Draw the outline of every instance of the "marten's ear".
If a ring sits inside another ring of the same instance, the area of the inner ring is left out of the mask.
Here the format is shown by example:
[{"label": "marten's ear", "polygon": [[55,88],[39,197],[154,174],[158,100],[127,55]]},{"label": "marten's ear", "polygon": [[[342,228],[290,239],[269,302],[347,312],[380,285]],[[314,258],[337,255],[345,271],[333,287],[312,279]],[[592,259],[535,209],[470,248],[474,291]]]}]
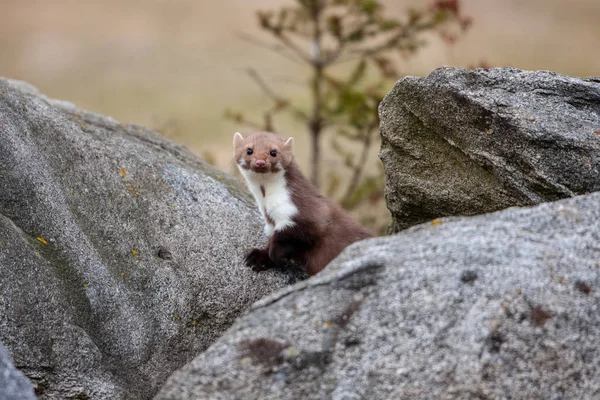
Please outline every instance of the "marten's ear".
[{"label": "marten's ear", "polygon": [[284,144],[284,148],[286,148],[290,150],[292,150],[294,139],[293,141],[293,137],[291,137],[287,139]]},{"label": "marten's ear", "polygon": [[243,136],[239,132],[235,132],[234,136],[233,137],[233,145],[236,146],[236,145],[239,141],[243,140]]}]

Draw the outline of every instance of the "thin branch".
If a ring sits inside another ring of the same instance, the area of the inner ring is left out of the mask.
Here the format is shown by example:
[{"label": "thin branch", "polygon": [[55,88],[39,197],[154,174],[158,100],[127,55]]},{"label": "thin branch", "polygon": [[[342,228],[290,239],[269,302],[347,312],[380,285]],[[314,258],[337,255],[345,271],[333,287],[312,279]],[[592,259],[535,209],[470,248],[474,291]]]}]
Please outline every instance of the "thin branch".
[{"label": "thin branch", "polygon": [[321,134],[323,130],[323,123],[324,119],[322,114],[323,102],[323,91],[322,93],[324,67],[323,63],[322,52],[323,31],[321,25],[321,18],[324,5],[324,0],[318,0],[314,4],[312,10],[312,23],[313,33],[311,45],[312,59],[311,66],[313,70],[313,76],[311,88],[313,105],[313,109],[308,123],[311,134],[311,181],[318,189],[320,185],[321,141]]},{"label": "thin branch", "polygon": [[343,52],[344,49],[347,42],[343,40],[339,40],[336,49],[322,60],[322,65],[327,66],[335,63],[336,61],[340,56]]},{"label": "thin branch", "polygon": [[275,82],[281,82],[296,85],[301,86],[305,89],[307,84],[306,80],[299,79],[295,77],[291,76],[283,75],[271,75],[272,81]]},{"label": "thin branch", "polygon": [[[298,77],[289,75],[273,73],[262,69],[252,68],[258,73],[260,73],[263,78],[263,80],[267,80],[271,82],[279,82],[301,86],[306,89],[307,81]],[[232,69],[236,71],[241,71],[247,73],[249,67],[233,67]]]},{"label": "thin branch", "polygon": [[300,58],[305,62],[312,65],[314,64],[314,60],[305,52],[301,49],[289,38],[282,33],[275,36],[284,44],[291,50]]},{"label": "thin branch", "polygon": [[273,102],[277,103],[288,102],[277,95],[274,91],[265,81],[254,68],[246,68],[246,72],[250,77],[265,93]]},{"label": "thin branch", "polygon": [[303,40],[310,40],[311,38],[311,33],[308,31],[300,31],[296,29],[297,30],[290,30],[288,29],[287,31],[289,35],[293,36],[291,37],[296,37]]},{"label": "thin branch", "polygon": [[264,126],[259,123],[245,119],[244,117],[235,115],[227,115],[224,117],[239,124],[241,124],[249,127],[255,130],[260,131],[264,130]]},{"label": "thin branch", "polygon": [[374,130],[378,127],[379,123],[378,118],[375,118],[373,122],[367,127],[364,139],[362,145],[363,145],[359,160],[354,166],[350,180],[350,182],[345,193],[340,202],[342,204],[347,203],[351,197],[354,193],[359,183],[366,164],[366,162],[371,145],[372,139],[372,134]]},{"label": "thin branch", "polygon": [[264,48],[271,51],[276,53],[281,56],[293,62],[297,63],[301,63],[302,59],[300,59],[297,55],[293,54],[289,54],[285,52],[286,47],[282,45],[265,42],[249,34],[242,32],[236,32],[236,36],[240,39],[247,42],[252,44],[258,47]]},{"label": "thin branch", "polygon": [[275,104],[277,108],[290,108],[294,113],[298,117],[307,120],[308,116],[301,110],[292,105],[288,100],[276,94],[276,93],[266,82],[255,69],[249,68],[245,70],[250,77],[263,91]]},{"label": "thin branch", "polygon": [[365,57],[369,57],[388,50],[396,46],[399,41],[404,39],[408,39],[413,32],[412,32],[411,26],[405,26],[400,32],[394,35],[389,39],[380,45],[370,48],[365,48],[352,50],[347,52],[347,57],[343,58],[338,61],[339,63],[351,61]]}]

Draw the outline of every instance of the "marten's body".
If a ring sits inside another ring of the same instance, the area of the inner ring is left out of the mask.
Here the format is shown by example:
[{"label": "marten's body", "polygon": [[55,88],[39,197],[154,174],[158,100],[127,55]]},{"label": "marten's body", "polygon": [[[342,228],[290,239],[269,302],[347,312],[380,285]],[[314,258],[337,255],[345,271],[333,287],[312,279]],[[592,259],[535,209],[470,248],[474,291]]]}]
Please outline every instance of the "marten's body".
[{"label": "marten's body", "polygon": [[265,221],[265,232],[269,237],[269,242],[266,248],[253,250],[246,256],[246,264],[256,271],[277,267],[283,267],[291,263],[303,268],[310,276],[318,273],[349,244],[373,236],[340,207],[321,195],[315,187],[303,176],[294,160],[292,152],[293,138],[286,139],[276,134],[264,132],[257,132],[243,136],[237,132],[234,136],[234,159],[256,200]]}]

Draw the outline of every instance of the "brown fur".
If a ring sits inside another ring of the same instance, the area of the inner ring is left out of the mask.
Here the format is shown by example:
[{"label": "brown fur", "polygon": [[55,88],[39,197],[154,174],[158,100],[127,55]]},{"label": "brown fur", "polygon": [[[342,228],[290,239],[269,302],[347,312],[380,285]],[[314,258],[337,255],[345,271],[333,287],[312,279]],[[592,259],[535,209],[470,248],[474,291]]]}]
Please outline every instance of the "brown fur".
[{"label": "brown fur", "polygon": [[352,243],[373,236],[339,206],[323,196],[319,192],[301,173],[296,163],[292,161],[285,171],[285,176],[292,195],[292,200],[298,209],[298,214],[294,219],[297,225],[287,229],[303,231],[315,238],[312,248],[307,252],[307,259],[304,268],[309,275],[313,275],[319,272],[345,248]]},{"label": "brown fur", "polygon": [[[246,136],[242,139],[234,136],[234,157],[237,163],[243,158],[246,164],[240,167],[263,173],[276,172],[284,169],[284,175],[292,201],[299,211],[292,219],[295,225],[276,232],[272,235],[266,248],[252,250],[246,258],[246,263],[256,271],[276,267],[282,267],[292,262],[301,267],[311,276],[319,272],[349,244],[373,236],[339,206],[321,195],[316,187],[311,184],[302,174],[293,157],[292,148],[293,141],[272,133],[258,132]],[[256,160],[266,160],[265,167],[257,168]],[[271,157],[268,153],[272,150],[277,150],[277,157]],[[253,155],[245,154],[248,148],[253,148]]]}]

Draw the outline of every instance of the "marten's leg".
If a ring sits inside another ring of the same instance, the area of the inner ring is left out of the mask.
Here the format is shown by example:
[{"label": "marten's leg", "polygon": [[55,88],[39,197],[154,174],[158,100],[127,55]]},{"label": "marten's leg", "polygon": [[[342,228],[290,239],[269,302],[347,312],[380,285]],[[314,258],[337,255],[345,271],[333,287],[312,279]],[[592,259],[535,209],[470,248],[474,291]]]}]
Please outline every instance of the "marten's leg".
[{"label": "marten's leg", "polygon": [[245,265],[251,267],[253,271],[258,272],[276,267],[272,261],[269,256],[269,250],[270,246],[268,246],[264,249],[254,249],[249,253],[247,255],[245,259]]},{"label": "marten's leg", "polygon": [[299,251],[299,243],[290,239],[283,240],[274,240],[264,249],[254,249],[245,257],[245,264],[253,269],[253,271],[258,272],[273,268],[283,269],[290,264],[293,263],[300,267],[304,267],[305,261],[305,257]]},{"label": "marten's leg", "polygon": [[293,263],[299,267],[303,268],[306,262],[306,252],[301,249],[300,243],[289,240],[277,241],[270,248],[269,257],[277,268],[284,268]]},{"label": "marten's leg", "polygon": [[297,229],[293,228],[289,228],[281,232],[277,232],[272,236],[269,247],[269,257],[277,268],[284,268],[292,264],[306,270],[306,265],[308,258],[308,253],[313,246],[313,240]]},{"label": "marten's leg", "polygon": [[269,244],[265,249],[254,249],[246,256],[245,265],[252,267],[252,270],[257,272],[273,268],[278,268],[283,269],[292,264],[305,270],[310,250],[314,247],[315,239],[311,233],[298,227],[291,227],[273,234],[270,239]]}]

